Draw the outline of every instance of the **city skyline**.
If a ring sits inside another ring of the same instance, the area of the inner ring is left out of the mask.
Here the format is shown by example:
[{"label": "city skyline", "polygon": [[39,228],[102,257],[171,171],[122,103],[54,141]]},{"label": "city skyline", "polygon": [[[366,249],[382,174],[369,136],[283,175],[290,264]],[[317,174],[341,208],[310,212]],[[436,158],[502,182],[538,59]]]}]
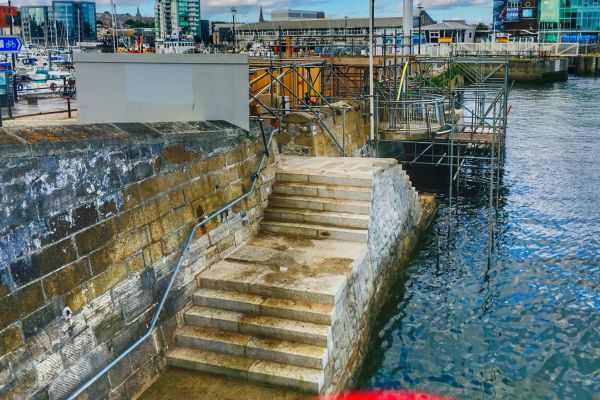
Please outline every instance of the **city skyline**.
[{"label": "city skyline", "polygon": [[[227,21],[231,19],[231,8],[236,7],[239,22],[254,22],[258,20],[259,9],[262,5],[266,19],[270,19],[270,11],[274,9],[283,9],[288,8],[317,10],[325,12],[328,18],[340,18],[347,17],[352,18],[368,16],[368,0],[352,0],[344,1],[341,5],[339,0],[307,0],[300,2],[284,0],[206,0],[201,2],[202,19]],[[485,0],[466,1],[462,0],[426,0],[422,2],[424,8],[435,20],[456,19],[465,19],[470,23],[484,22],[489,23],[492,18],[492,2]],[[115,1],[118,13],[128,13],[135,15],[138,6],[143,16],[154,16],[154,1],[147,1],[141,2],[133,0],[119,1]],[[398,1],[384,0],[375,0],[376,16],[402,16],[402,3]],[[51,0],[25,0],[14,2],[18,6],[51,4]],[[110,11],[110,0],[101,0],[96,2],[98,12]],[[415,9],[419,2],[415,1]]]}]

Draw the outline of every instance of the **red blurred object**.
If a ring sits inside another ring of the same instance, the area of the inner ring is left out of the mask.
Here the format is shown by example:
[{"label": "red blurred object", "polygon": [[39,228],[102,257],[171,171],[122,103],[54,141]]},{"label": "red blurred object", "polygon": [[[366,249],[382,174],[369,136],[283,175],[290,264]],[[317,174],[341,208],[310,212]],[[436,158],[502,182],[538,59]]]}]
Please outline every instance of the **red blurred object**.
[{"label": "red blurred object", "polygon": [[18,12],[17,7],[10,6],[0,6],[0,27],[3,27],[2,28],[7,26],[7,17],[11,16],[13,17],[17,16]]},{"label": "red blurred object", "polygon": [[369,391],[357,392],[327,397],[320,397],[319,400],[454,400],[449,397],[445,397],[433,394],[411,391],[401,391],[385,390],[383,391]]}]

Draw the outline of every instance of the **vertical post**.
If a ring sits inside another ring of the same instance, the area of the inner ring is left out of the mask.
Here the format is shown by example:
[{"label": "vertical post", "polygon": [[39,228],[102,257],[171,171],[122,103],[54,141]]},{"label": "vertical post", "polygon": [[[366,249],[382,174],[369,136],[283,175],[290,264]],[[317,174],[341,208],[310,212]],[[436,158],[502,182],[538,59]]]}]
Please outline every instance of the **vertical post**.
[{"label": "vertical post", "polygon": [[237,53],[237,47],[236,28],[236,11],[237,11],[235,7],[231,7],[232,17],[232,29],[233,37],[232,41],[233,49],[233,53]]},{"label": "vertical post", "polygon": [[[18,100],[18,97],[16,81],[16,74],[14,73],[16,70],[16,54],[12,52],[11,56],[12,62],[12,68],[13,72],[12,77],[13,85],[12,91],[13,97],[15,104]],[[13,35],[14,23],[14,18],[11,14],[10,19],[10,33],[11,37]],[[8,0],[8,7],[11,7],[11,0]]]},{"label": "vertical post", "polygon": [[370,108],[370,139],[372,146],[374,143],[375,132],[374,103],[374,67],[373,48],[374,50],[373,41],[374,17],[374,6],[375,0],[369,0],[369,86]]},{"label": "vertical post", "polygon": [[422,30],[421,32],[422,22],[422,12],[423,8],[422,3],[419,3],[418,7],[419,13],[419,17],[418,36],[418,54],[420,57],[421,53],[421,44],[422,38],[421,39]]},{"label": "vertical post", "polygon": [[71,97],[67,97],[67,102],[68,118],[70,119],[72,117],[71,108]]},{"label": "vertical post", "polygon": [[411,52],[412,38],[413,22],[412,20],[413,16],[413,4],[412,0],[404,0],[403,15],[403,56],[407,57],[403,61],[407,62]]}]

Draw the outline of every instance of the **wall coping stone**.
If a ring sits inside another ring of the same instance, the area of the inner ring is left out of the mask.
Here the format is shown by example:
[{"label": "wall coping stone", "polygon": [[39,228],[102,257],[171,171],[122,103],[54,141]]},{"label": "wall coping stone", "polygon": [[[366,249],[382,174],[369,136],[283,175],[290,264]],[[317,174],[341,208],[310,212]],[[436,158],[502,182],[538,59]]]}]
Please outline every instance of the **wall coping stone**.
[{"label": "wall coping stone", "polygon": [[106,148],[136,144],[152,144],[159,143],[167,145],[176,144],[183,144],[195,148],[197,152],[209,155],[219,149],[226,148],[239,144],[245,139],[256,137],[256,132],[249,132],[225,121],[191,121],[185,122],[124,123],[104,124],[90,124],[6,127],[0,129],[0,158],[9,157],[44,155],[52,154],[85,152],[93,149]]}]

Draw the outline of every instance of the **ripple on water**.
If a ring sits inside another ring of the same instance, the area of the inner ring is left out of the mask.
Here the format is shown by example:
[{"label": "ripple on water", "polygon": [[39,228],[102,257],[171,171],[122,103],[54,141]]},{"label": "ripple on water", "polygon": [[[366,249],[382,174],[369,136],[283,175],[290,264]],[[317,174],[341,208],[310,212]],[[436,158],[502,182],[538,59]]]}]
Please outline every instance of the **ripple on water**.
[{"label": "ripple on water", "polygon": [[499,211],[497,215],[496,244],[492,265],[487,269],[487,215],[486,182],[480,173],[467,174],[450,238],[440,235],[443,252],[437,265],[438,232],[447,232],[448,211],[442,206],[429,233],[378,319],[379,324],[371,342],[373,349],[365,363],[361,379],[361,387],[407,388],[433,391],[465,398],[489,398],[600,399],[600,111],[600,79],[572,79],[567,82],[538,87],[524,87],[513,90],[510,102],[512,106]]}]

